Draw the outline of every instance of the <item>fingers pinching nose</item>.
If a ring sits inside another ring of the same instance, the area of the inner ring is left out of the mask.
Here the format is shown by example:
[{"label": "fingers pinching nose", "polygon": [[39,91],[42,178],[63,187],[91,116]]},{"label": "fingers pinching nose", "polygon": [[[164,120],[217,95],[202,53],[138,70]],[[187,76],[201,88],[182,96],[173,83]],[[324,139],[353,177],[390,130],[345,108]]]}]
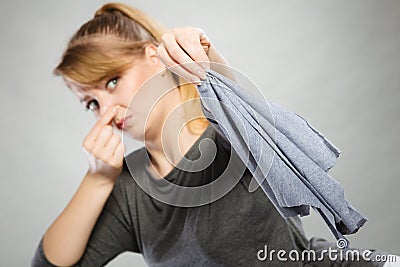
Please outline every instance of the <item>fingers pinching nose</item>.
[{"label": "fingers pinching nose", "polygon": [[121,109],[121,106],[119,105],[115,105],[114,107],[113,105],[112,112],[114,112],[114,113]]}]

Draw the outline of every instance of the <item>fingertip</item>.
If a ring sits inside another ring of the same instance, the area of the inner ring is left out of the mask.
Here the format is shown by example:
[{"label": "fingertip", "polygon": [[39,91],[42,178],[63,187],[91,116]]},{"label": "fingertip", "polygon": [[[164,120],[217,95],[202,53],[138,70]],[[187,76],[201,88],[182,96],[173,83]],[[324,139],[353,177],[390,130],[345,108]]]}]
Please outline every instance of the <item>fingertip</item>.
[{"label": "fingertip", "polygon": [[193,84],[198,86],[201,85],[202,81],[201,80],[199,81],[197,80],[192,82]]},{"label": "fingertip", "polygon": [[113,106],[109,112],[109,116],[111,117],[115,117],[117,115],[121,108],[119,105],[114,105],[116,106]]},{"label": "fingertip", "polygon": [[197,72],[197,76],[201,79],[199,80],[205,80],[206,78],[206,74],[204,70],[201,70]]},{"label": "fingertip", "polygon": [[204,70],[206,71],[210,69],[210,63],[208,62],[202,62],[201,64]]}]

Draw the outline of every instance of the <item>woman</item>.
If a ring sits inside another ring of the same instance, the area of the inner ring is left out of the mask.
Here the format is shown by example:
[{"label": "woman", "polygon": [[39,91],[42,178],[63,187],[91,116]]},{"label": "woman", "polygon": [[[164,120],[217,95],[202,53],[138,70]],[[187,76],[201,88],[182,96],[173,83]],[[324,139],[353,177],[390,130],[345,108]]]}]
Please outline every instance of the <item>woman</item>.
[{"label": "woman", "polygon": [[[250,194],[248,190],[251,175],[247,170],[231,191],[216,201],[196,207],[177,207],[166,204],[145,193],[132,177],[138,178],[156,184],[164,180],[183,186],[200,186],[211,182],[223,172],[231,156],[225,139],[216,132],[202,115],[196,87],[205,76],[205,70],[214,62],[211,67],[228,77],[234,78],[223,66],[227,64],[201,30],[194,28],[175,29],[170,32],[138,10],[122,4],[106,4],[97,11],[93,19],[84,24],[73,36],[55,72],[62,77],[67,85],[85,106],[95,114],[98,120],[82,144],[89,160],[89,168],[79,188],[67,206],[46,232],[41,241],[32,262],[34,266],[102,266],[124,251],[141,252],[149,266],[250,266],[283,266],[281,259],[266,257],[266,250],[304,251],[308,249],[319,252],[335,245],[318,238],[306,239],[299,218],[282,218],[260,188]],[[214,160],[208,167],[195,172],[185,171],[185,163],[181,156],[194,161],[200,156],[199,143],[205,139],[212,139],[217,147]],[[120,137],[114,130],[122,130],[125,134],[143,142],[145,146],[129,155],[124,159],[124,147]],[[321,260],[287,260],[283,265],[304,266],[325,266],[340,262],[322,255]],[[346,263],[355,266],[382,266],[383,263],[368,263],[362,260]],[[161,93],[156,88],[172,88],[154,103],[149,101]],[[178,83],[178,77],[169,70],[177,74],[189,83]],[[178,137],[175,129],[180,129]]]}]

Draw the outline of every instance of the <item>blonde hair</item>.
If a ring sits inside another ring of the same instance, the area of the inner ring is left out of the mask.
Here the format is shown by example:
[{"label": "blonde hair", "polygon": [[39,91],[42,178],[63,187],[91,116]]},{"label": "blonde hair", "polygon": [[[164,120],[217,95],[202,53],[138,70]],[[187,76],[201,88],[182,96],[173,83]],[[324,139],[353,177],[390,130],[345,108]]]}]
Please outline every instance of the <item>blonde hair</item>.
[{"label": "blonde hair", "polygon": [[[68,79],[83,85],[93,86],[106,79],[116,76],[128,68],[136,57],[143,55],[146,45],[151,44],[158,45],[161,40],[161,36],[169,30],[143,12],[137,9],[127,5],[119,3],[107,3],[97,10],[93,18],[81,26],[80,28],[71,38],[59,64],[55,69],[54,73]],[[187,104],[183,105],[187,121],[187,125],[192,134],[201,134],[209,124],[202,111],[199,96],[196,86],[183,80],[179,76],[179,89],[182,102],[190,100],[194,100],[191,105]]]}]

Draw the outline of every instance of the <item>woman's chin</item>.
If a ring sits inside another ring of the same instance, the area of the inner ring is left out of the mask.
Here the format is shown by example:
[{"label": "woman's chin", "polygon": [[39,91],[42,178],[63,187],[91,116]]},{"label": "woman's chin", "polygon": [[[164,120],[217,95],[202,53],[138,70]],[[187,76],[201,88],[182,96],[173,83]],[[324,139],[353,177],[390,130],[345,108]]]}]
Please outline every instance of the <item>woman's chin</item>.
[{"label": "woman's chin", "polygon": [[136,141],[144,142],[145,138],[148,134],[148,129],[143,129],[143,126],[142,128],[136,127],[130,127],[128,128],[123,130],[123,134],[130,138],[134,139]]},{"label": "woman's chin", "polygon": [[131,131],[124,131],[124,133],[123,133],[125,136],[130,138],[136,141],[138,141],[143,142],[144,138],[144,134],[142,133],[140,133],[134,130],[129,130]]}]

